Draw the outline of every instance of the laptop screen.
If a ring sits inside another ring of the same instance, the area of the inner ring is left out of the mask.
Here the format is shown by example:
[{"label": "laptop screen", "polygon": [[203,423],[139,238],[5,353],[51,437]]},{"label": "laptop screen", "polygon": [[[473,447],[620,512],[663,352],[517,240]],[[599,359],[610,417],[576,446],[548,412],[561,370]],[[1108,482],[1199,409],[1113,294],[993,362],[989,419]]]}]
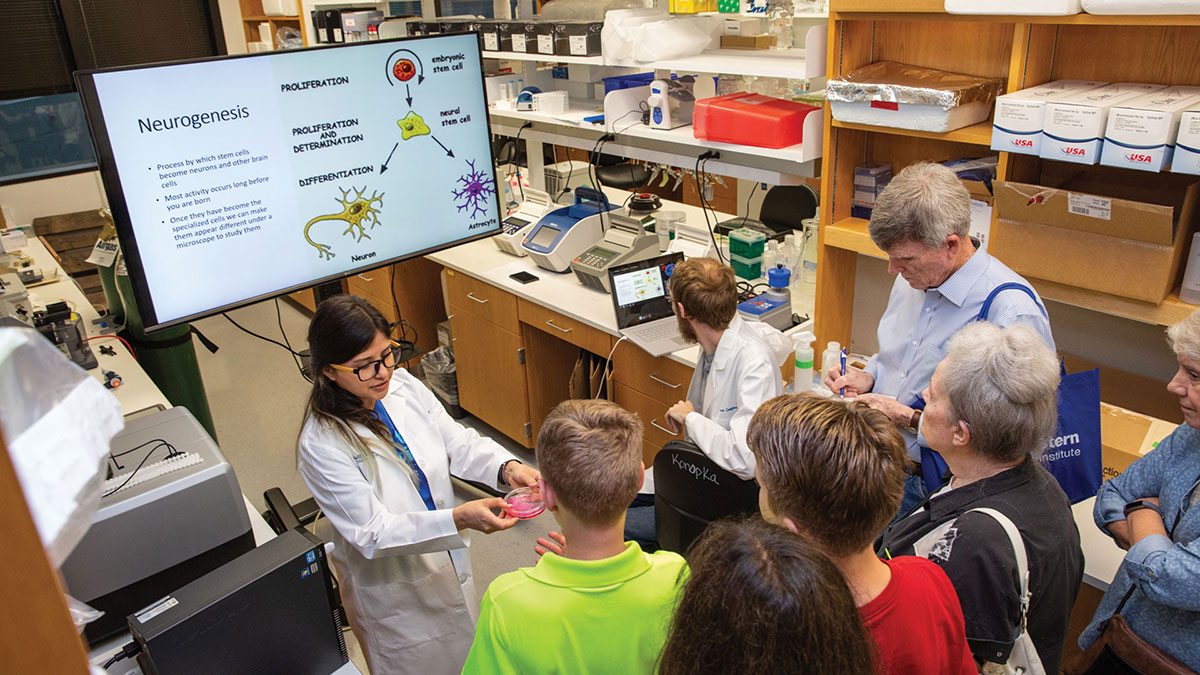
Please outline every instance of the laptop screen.
[{"label": "laptop screen", "polygon": [[668,293],[668,282],[676,264],[683,261],[683,253],[674,253],[646,260],[610,268],[609,272],[618,328],[622,329],[674,315]]}]

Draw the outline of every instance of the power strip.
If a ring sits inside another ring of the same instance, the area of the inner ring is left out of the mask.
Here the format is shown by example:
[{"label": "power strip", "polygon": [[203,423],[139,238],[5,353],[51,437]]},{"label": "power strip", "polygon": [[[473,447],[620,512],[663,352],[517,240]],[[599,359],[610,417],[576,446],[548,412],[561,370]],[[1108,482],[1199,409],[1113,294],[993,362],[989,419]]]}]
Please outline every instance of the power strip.
[{"label": "power strip", "polygon": [[[104,482],[103,494],[115,493],[131,488],[168,473],[188,467],[204,463],[202,458],[198,453],[182,452],[176,455],[151,464],[145,465],[134,474],[131,478],[129,474],[116,475]],[[123,485],[121,484],[128,478],[128,482]]]}]

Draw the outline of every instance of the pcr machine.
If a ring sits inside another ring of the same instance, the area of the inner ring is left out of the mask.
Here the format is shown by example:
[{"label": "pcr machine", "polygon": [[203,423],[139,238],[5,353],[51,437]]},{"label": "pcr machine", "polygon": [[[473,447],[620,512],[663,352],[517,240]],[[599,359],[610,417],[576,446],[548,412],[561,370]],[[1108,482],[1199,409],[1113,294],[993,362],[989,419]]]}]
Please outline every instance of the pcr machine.
[{"label": "pcr machine", "polygon": [[537,223],[554,205],[549,195],[545,192],[528,188],[522,188],[523,198],[516,211],[504,219],[501,224],[503,230],[492,239],[499,250],[520,257],[526,256],[527,252],[522,246],[522,242],[526,236]]},{"label": "pcr machine", "polygon": [[641,220],[613,212],[608,215],[609,226],[602,239],[589,248],[572,261],[569,265],[582,285],[606,292],[611,292],[607,270],[611,267],[655,257],[659,255],[659,236],[654,233],[647,233]]},{"label": "pcr machine", "polygon": [[567,272],[575,258],[586,251],[603,238],[605,222],[611,217],[609,213],[614,208],[602,192],[588,187],[577,187],[575,193],[575,201],[572,205],[555,209],[541,218],[525,238],[522,245],[533,261],[543,268],[556,272]]},{"label": "pcr machine", "polygon": [[186,408],[176,407],[126,421],[125,429],[112,439],[108,465],[113,475],[107,479],[93,524],[60,568],[70,594],[106,614],[86,626],[85,635],[91,645],[126,629],[127,616],[255,547],[255,543],[244,500],[232,468],[205,430]]}]

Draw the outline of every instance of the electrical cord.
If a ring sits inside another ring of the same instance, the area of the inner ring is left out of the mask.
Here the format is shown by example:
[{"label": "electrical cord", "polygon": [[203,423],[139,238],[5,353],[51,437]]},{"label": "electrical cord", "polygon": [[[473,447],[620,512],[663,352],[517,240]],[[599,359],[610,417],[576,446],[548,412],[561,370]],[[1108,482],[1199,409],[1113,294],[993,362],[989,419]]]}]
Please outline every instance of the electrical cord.
[{"label": "electrical cord", "polygon": [[525,197],[521,180],[520,165],[518,161],[519,157],[521,137],[521,133],[526,129],[532,127],[532,122],[525,122],[520,128],[517,133],[514,148],[514,152],[513,163],[516,167],[517,185],[521,195],[521,201],[523,202]]},{"label": "electrical cord", "polygon": [[92,336],[85,338],[85,341],[91,342],[90,341],[109,338],[114,338],[120,340],[125,346],[133,358],[137,361],[136,353],[128,341],[124,338],[116,334],[100,334],[98,335]]},{"label": "electrical cord", "polygon": [[125,645],[122,649],[103,664],[101,668],[106,670],[118,661],[132,657],[140,653],[142,649],[139,643],[132,641]]},{"label": "electrical cord", "polygon": [[133,471],[128,474],[123,482],[115,488],[101,495],[101,498],[106,498],[114,494],[125,487],[153,454],[157,450],[161,447],[166,447],[168,450],[167,459],[181,454],[169,442],[163,441],[153,448],[146,454]]},{"label": "electrical cord", "polygon": [[288,351],[295,356],[301,356],[301,354],[294,352],[288,345],[249,330],[239,324],[231,317],[226,313],[222,313],[223,317],[240,330],[250,335],[259,339],[276,345]]},{"label": "electrical cord", "polygon": [[[720,156],[718,151],[707,151],[697,157],[694,176],[696,181],[698,194],[701,204],[702,213],[705,218],[706,225],[719,260],[725,264],[729,264],[722,253],[721,248],[715,237],[714,229],[715,224],[710,222],[709,213],[710,207],[706,210],[707,201],[704,195],[704,187],[701,181],[701,177],[703,172],[701,163]],[[712,211],[715,219],[715,210]]]},{"label": "electrical cord", "polygon": [[[626,336],[622,335],[619,339],[613,346],[605,360],[605,364],[602,371],[603,375],[602,383],[608,380],[608,373],[611,363],[612,357],[618,345],[629,338]],[[599,399],[599,389],[596,398]]]},{"label": "electrical cord", "polygon": [[118,458],[136,451],[148,445],[156,443],[163,444],[168,444],[164,439],[158,438],[145,442],[127,450],[117,453],[112,453],[110,450],[109,457],[118,471],[126,468],[117,461]]},{"label": "electrical cord", "polygon": [[282,322],[280,303],[279,299],[275,297],[274,301],[277,317],[277,321],[280,332],[287,349],[291,354],[294,363],[301,376],[307,381],[311,382],[311,379],[305,375],[302,363],[296,352],[291,346]]}]

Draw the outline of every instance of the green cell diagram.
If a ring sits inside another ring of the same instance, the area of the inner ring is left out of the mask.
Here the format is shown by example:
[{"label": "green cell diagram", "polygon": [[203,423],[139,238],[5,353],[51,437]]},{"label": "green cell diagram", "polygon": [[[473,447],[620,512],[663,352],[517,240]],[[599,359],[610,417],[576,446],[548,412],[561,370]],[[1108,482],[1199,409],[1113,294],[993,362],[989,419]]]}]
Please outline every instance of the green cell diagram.
[{"label": "green cell diagram", "polygon": [[308,221],[304,229],[304,236],[307,242],[317,250],[319,257],[331,260],[335,255],[328,244],[318,243],[311,238],[309,233],[314,224],[322,221],[333,220],[343,221],[349,225],[342,235],[351,234],[357,242],[369,237],[363,222],[369,222],[371,230],[380,223],[378,216],[380,209],[375,207],[376,202],[382,208],[383,193],[374,193],[369,197],[365,197],[366,186],[361,190],[354,189],[348,190],[339,188],[343,196],[334,199],[343,207],[341,212],[318,216]]},{"label": "green cell diagram", "polygon": [[414,111],[410,111],[405,117],[397,121],[397,125],[401,128],[402,140],[408,140],[414,136],[427,135],[431,133],[430,128],[426,125],[421,117]]}]

